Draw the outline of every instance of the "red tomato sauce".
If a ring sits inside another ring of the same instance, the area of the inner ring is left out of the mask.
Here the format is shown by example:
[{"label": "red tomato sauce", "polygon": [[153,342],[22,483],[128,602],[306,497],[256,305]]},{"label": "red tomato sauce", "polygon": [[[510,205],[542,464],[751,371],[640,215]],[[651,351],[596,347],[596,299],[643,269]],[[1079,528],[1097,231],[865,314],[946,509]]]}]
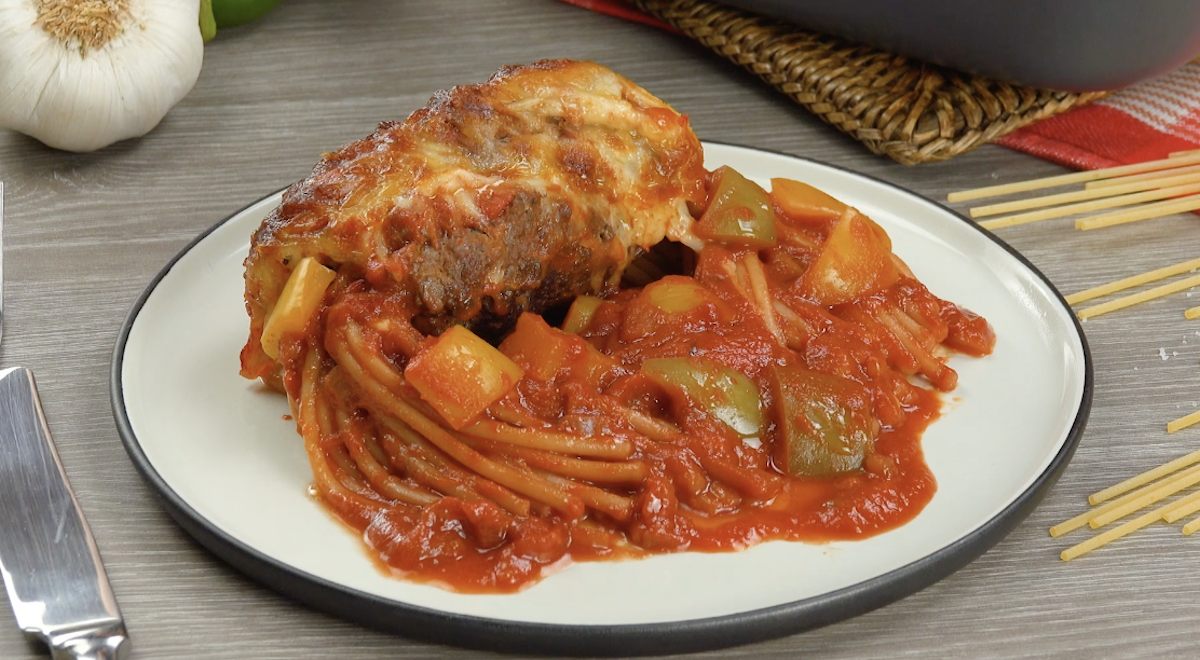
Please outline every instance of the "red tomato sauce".
[{"label": "red tomato sauce", "polygon": [[[450,433],[475,453],[542,477],[582,504],[568,511],[534,501],[523,515],[504,508],[502,487],[485,480],[474,483],[479,500],[448,495],[422,506],[393,503],[366,507],[325,497],[332,510],[358,530],[383,568],[405,578],[464,592],[501,593],[519,590],[574,562],[631,559],[657,553],[738,551],[765,541],[821,542],[860,539],[896,528],[915,518],[934,496],[937,481],[924,461],[920,436],[939,416],[942,392],[954,389],[958,376],[944,361],[952,351],[978,356],[991,352],[995,336],[985,320],[931,294],[890,252],[890,239],[865,216],[805,217],[775,202],[779,237],[775,247],[737,247],[713,241],[677,265],[676,273],[613,291],[567,314],[569,333],[527,314],[498,349],[525,374],[505,396],[482,413],[480,421],[612,444],[624,454],[601,459],[512,446],[475,434],[469,424]],[[368,318],[380,310],[378,298],[348,295],[325,312],[327,319]],[[405,358],[384,339],[375,346],[376,358],[401,370]],[[332,376],[326,383],[332,399],[352,402],[359,394]],[[866,246],[872,260],[832,252],[837,241]],[[563,477],[573,470],[599,470],[595,478]],[[616,477],[605,470],[619,463],[627,471]],[[837,229],[838,222],[857,222],[856,228]]]}]

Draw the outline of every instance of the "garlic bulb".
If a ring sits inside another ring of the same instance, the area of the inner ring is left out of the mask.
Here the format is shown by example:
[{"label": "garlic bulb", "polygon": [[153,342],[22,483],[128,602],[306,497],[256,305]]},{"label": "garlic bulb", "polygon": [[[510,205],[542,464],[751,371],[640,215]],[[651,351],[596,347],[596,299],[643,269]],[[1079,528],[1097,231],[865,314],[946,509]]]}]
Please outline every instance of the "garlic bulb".
[{"label": "garlic bulb", "polygon": [[198,21],[201,0],[0,0],[0,126],[11,128],[31,136],[52,147],[72,151],[92,151],[124,139],[144,135],[154,128],[171,108],[191,90],[199,74],[204,52]]}]

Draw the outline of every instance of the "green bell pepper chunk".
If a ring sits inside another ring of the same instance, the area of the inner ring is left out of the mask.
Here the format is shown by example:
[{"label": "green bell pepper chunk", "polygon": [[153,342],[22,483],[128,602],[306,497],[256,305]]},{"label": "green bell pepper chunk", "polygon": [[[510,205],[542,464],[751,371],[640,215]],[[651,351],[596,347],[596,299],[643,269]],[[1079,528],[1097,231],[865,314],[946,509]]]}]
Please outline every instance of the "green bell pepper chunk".
[{"label": "green bell pepper chunk", "polygon": [[680,314],[689,312],[710,300],[707,290],[703,286],[688,278],[676,277],[667,277],[647,285],[644,291],[650,302],[660,311],[667,314]]},{"label": "green bell pepper chunk", "polygon": [[587,295],[579,295],[573,302],[562,324],[563,331],[575,334],[580,334],[589,327],[596,311],[604,301],[598,297]]},{"label": "green bell pepper chunk", "polygon": [[643,361],[640,371],[665,388],[682,390],[688,398],[702,406],[707,412],[743,437],[758,436],[763,426],[763,417],[759,389],[746,375],[723,365],[695,358],[678,357],[674,358],[654,358]]},{"label": "green bell pepper chunk", "polygon": [[774,367],[774,396],[777,415],[774,442],[774,461],[779,468],[794,476],[825,476],[858,469],[868,453],[872,452],[880,425],[872,414],[869,394],[861,384],[848,379],[795,367]]},{"label": "green bell pepper chunk", "polygon": [[724,165],[717,172],[717,183],[708,207],[697,222],[694,231],[699,237],[723,243],[759,249],[774,246],[776,242],[775,215],[769,195],[761,186],[747,179],[735,170]]}]

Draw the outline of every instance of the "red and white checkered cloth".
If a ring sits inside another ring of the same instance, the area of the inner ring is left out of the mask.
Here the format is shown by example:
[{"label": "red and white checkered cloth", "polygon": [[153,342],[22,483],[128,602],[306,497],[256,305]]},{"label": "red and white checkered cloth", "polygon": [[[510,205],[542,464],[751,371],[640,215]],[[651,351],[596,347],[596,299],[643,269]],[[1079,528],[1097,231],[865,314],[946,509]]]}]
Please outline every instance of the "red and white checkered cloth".
[{"label": "red and white checkered cloth", "polygon": [[1200,62],[1192,62],[1168,74],[1124,88],[1096,102],[1038,122],[1000,138],[999,144],[1078,169],[1096,169],[1163,158],[1170,153],[1200,148]]},{"label": "red and white checkered cloth", "polygon": [[[998,140],[999,144],[1077,169],[1096,169],[1163,158],[1173,152],[1200,149],[1200,59],[1160,77],[1125,88],[1089,105],[1041,121],[1011,133]],[[559,0],[587,9],[675,31],[671,26],[634,8],[622,0]]]}]

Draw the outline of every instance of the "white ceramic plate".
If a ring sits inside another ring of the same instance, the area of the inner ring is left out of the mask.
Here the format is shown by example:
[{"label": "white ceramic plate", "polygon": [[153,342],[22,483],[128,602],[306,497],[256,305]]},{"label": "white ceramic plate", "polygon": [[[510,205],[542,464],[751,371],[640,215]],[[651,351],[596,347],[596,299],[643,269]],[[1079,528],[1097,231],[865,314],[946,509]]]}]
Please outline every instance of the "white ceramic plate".
[{"label": "white ceramic plate", "polygon": [[935,294],[984,315],[999,336],[992,356],[953,359],[961,378],[944,415],[923,436],[926,459],[938,481],[938,491],[926,509],[906,526],[865,540],[822,544],[770,542],[740,553],[666,555],[638,561],[577,564],[516,595],[461,595],[384,576],[366,555],[360,541],[307,494],[311,473],[284,398],[238,376],[238,354],[248,332],[242,277],[249,237],[280,197],[277,193],[249,206],[202,235],[168,264],[135,305],[119,337],[112,374],[114,413],[130,456],[180,524],[221,557],[272,587],[327,612],[395,632],[477,647],[588,653],[648,653],[711,648],[797,632],[868,611],[927,586],[982,554],[1024,518],[1065,467],[1084,428],[1090,403],[1091,371],[1087,346],[1075,318],[1053,287],[1019,255],[962,217],[913,194],[862,175],[794,157],[733,146],[707,144],[708,167],[726,164],[763,183],[775,175],[806,181],[859,208],[888,229],[896,251]]}]

